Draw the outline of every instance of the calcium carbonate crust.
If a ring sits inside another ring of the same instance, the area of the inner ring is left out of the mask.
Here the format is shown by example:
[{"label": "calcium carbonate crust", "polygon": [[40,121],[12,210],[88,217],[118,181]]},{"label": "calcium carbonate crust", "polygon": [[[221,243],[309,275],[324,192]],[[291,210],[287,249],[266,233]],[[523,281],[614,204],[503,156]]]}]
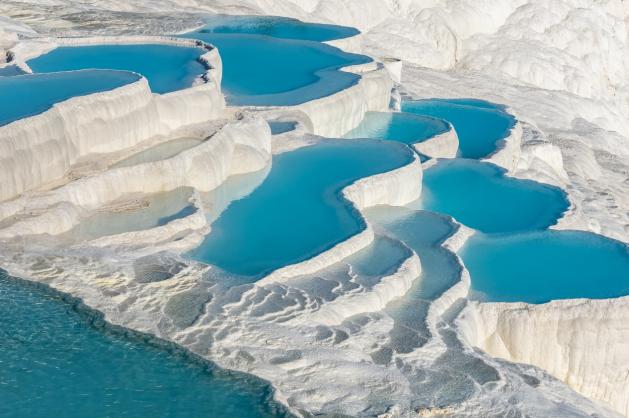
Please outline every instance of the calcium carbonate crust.
[{"label": "calcium carbonate crust", "polygon": [[[612,0],[592,4],[578,0],[563,0],[551,5],[547,2],[506,0],[489,4],[461,0],[450,6],[439,0],[430,7],[407,1],[302,0],[265,3],[243,0],[239,3],[264,12],[358,26],[363,32],[361,49],[385,59],[395,50],[397,58],[429,68],[406,66],[402,79],[405,87],[418,97],[478,97],[509,104],[517,113],[522,137],[507,143],[489,160],[507,169],[509,174],[557,185],[567,190],[572,207],[556,227],[590,230],[627,241],[626,191],[619,176],[626,164],[626,103],[627,91],[621,76],[626,73],[626,50],[619,40],[627,37],[620,23],[627,18],[628,5]],[[398,371],[378,368],[360,347],[378,340],[391,325],[386,316],[374,313],[360,332],[335,345],[317,340],[319,330],[307,320],[311,309],[322,323],[339,324],[344,311],[332,306],[327,315],[322,301],[308,298],[307,291],[282,282],[247,289],[237,303],[226,304],[218,315],[206,299],[188,327],[179,328],[166,306],[174,297],[201,292],[199,277],[210,273],[194,265],[174,279],[141,287],[126,268],[103,264],[95,259],[81,262],[86,275],[67,273],[77,266],[34,255],[2,255],[3,263],[19,274],[75,294],[104,313],[110,322],[150,332],[178,343],[223,365],[268,378],[278,388],[277,397],[295,410],[359,413],[374,402],[365,401],[375,393],[395,405],[386,416],[404,416],[409,410],[402,398],[411,394]],[[466,343],[487,350],[489,354],[540,365],[582,392],[627,414],[626,378],[616,372],[626,369],[627,359],[615,348],[624,347],[627,297],[608,301],[558,301],[543,305],[467,303],[456,320],[458,332]],[[433,334],[438,331],[438,324],[457,302],[464,301],[469,289],[469,274],[463,267],[460,281],[431,304],[427,321]],[[542,378],[540,392],[565,408],[566,416],[579,415],[568,408],[572,403],[590,414],[612,416]],[[483,405],[422,410],[423,417],[443,412],[465,415],[491,414],[494,398]],[[323,125],[336,119],[331,112],[312,123],[313,131],[328,129],[343,133],[361,119],[359,108],[346,126],[327,128]],[[439,338],[432,339],[415,361],[433,357],[446,348]],[[471,232],[462,227],[444,246],[456,252]],[[281,325],[289,318],[294,323],[309,324],[297,332]],[[274,311],[268,308],[273,300],[296,302]],[[527,385],[503,389],[508,395],[532,390]],[[324,329],[336,340],[347,328],[328,327]],[[176,1],[167,0],[154,7],[166,10],[179,7]],[[510,380],[507,365],[494,363],[506,380]],[[609,202],[604,208],[594,196],[603,191]],[[541,398],[524,401],[523,407],[537,408]],[[124,307],[111,302],[113,296],[124,299],[130,300]],[[214,10],[221,7],[194,2],[194,7]],[[557,409],[542,414],[538,408],[536,416],[559,416]],[[589,339],[575,332],[582,329],[588,330]],[[580,33],[589,33],[586,43]],[[111,273],[104,280],[103,270]],[[366,380],[374,386],[362,386]]]}]

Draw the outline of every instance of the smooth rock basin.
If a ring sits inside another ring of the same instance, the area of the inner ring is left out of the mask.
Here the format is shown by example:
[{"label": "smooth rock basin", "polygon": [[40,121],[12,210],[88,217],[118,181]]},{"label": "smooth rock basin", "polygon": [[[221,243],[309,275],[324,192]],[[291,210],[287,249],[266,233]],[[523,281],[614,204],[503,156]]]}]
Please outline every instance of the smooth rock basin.
[{"label": "smooth rock basin", "polygon": [[401,112],[368,112],[359,126],[344,136],[348,138],[369,138],[398,141],[409,145],[421,142],[435,136],[449,131],[449,126],[445,121],[430,117],[422,116]]},{"label": "smooth rock basin", "polygon": [[463,158],[478,159],[488,156],[496,150],[498,142],[507,136],[510,130],[515,125],[516,120],[513,116],[506,112],[504,106],[499,105],[480,100],[468,99],[425,99],[427,100],[407,101],[402,101],[402,111],[415,114],[430,116],[446,120],[454,126],[459,139],[459,156]]},{"label": "smooth rock basin", "polygon": [[139,75],[124,71],[100,70],[84,70],[72,72],[44,74],[22,75],[7,77],[0,77],[0,90],[6,99],[0,101],[0,126],[5,125],[14,121],[41,113],[49,109],[56,103],[64,101],[73,97],[111,90],[138,80]]},{"label": "smooth rock basin", "polygon": [[360,78],[357,74],[340,71],[341,67],[369,62],[370,58],[360,55],[347,53],[328,45],[314,41],[283,39],[254,34],[240,34],[208,33],[201,30],[182,35],[189,38],[199,39],[217,46],[220,53],[223,65],[222,88],[226,94],[228,103],[234,105],[277,106],[286,106],[295,105],[339,92],[357,83]]},{"label": "smooth rock basin", "polygon": [[194,147],[200,144],[203,140],[192,138],[181,138],[158,144],[152,147],[137,153],[114,164],[111,168],[127,167],[145,163],[159,161],[173,157],[186,150]]},{"label": "smooth rock basin", "polygon": [[342,188],[361,178],[396,169],[412,161],[412,153],[406,146],[389,142],[370,140],[331,140],[320,144],[306,147],[274,157],[272,169],[263,183],[248,196],[231,204],[212,225],[212,230],[203,243],[190,253],[191,258],[214,265],[235,274],[257,277],[283,266],[305,260],[360,232],[366,225],[354,208],[341,196]]},{"label": "smooth rock basin", "polygon": [[328,24],[308,23],[291,18],[271,16],[241,16],[215,15],[206,18],[206,26],[199,32],[206,33],[252,34],[269,36],[279,38],[317,41],[321,42],[354,36],[360,33],[357,29],[349,27]]},{"label": "smooth rock basin", "polygon": [[486,233],[511,232],[545,229],[555,223],[569,205],[564,192],[558,188],[527,180],[511,178],[504,175],[504,170],[492,164],[479,162],[472,160],[456,159],[454,160],[442,160],[424,172],[424,186],[419,204],[424,209],[450,215],[460,222],[469,227]]},{"label": "smooth rock basin", "polygon": [[132,71],[143,75],[148,81],[152,92],[161,94],[183,89],[189,87],[201,76],[206,72],[206,67],[198,59],[205,52],[201,48],[156,44],[139,44],[127,45],[99,45],[59,47],[45,54],[30,60],[26,62],[35,73],[44,73],[94,68]]},{"label": "smooth rock basin", "polygon": [[550,230],[504,236],[491,236],[480,234],[471,237],[463,249],[461,255],[472,279],[472,288],[471,297],[485,301],[543,303],[559,299],[586,298],[595,299],[612,298],[629,295],[629,248],[626,244],[587,232],[573,231],[554,231]]},{"label": "smooth rock basin", "polygon": [[253,417],[279,417],[288,416],[284,409],[272,400],[272,390],[267,383],[248,375],[223,371],[210,363],[194,359],[182,350],[138,334],[106,327],[101,317],[86,309],[78,302],[51,290],[10,277],[0,270],[0,384],[0,415],[4,417],[30,418],[46,416],[109,416],[113,417],[170,416],[200,417],[223,416],[248,418]]},{"label": "smooth rock basin", "polygon": [[295,129],[297,125],[297,123],[293,121],[268,121],[269,126],[271,130],[272,135],[277,135],[291,131]]},{"label": "smooth rock basin", "polygon": [[183,187],[171,191],[143,196],[131,201],[131,205],[127,208],[121,208],[114,210],[103,210],[84,219],[68,233],[74,240],[89,240],[104,236],[148,229],[164,225],[174,220],[188,216],[194,213],[196,209],[189,201],[192,194],[192,189]]}]

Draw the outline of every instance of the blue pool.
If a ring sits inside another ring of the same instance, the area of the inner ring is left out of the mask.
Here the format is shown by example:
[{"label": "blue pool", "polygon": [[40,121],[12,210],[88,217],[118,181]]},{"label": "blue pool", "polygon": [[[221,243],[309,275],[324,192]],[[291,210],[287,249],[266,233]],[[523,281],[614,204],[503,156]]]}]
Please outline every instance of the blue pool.
[{"label": "blue pool", "polygon": [[190,87],[196,79],[205,73],[206,68],[198,59],[204,52],[202,48],[154,44],[132,45],[99,45],[60,47],[53,50],[48,53],[28,61],[28,64],[35,73],[43,73],[93,68],[123,70],[136,72],[143,75],[148,81],[152,91],[156,93],[165,93]]},{"label": "blue pool", "polygon": [[218,47],[223,64],[222,87],[230,104],[235,105],[286,106],[299,104],[341,91],[357,83],[360,78],[357,74],[340,71],[341,67],[369,62],[369,57],[347,53],[328,45],[313,41],[281,39],[255,34],[229,34],[198,31],[183,35],[208,42]]},{"label": "blue pool", "polygon": [[488,233],[522,231],[536,229],[544,229],[556,222],[569,205],[564,192],[557,188],[531,181],[506,177],[503,170],[491,164],[478,162],[473,160],[456,159],[442,161],[424,172],[423,189],[420,203],[422,208],[450,215],[467,226]]},{"label": "blue pool", "polygon": [[344,136],[348,138],[371,138],[398,141],[407,144],[418,143],[435,136],[449,131],[449,127],[448,123],[442,120],[430,117],[422,116],[401,112],[367,112],[360,125],[356,128]]},{"label": "blue pool", "polygon": [[629,248],[625,244],[590,233],[573,231],[552,231],[552,230],[505,236],[474,235],[462,250],[462,258],[471,275],[472,281],[473,297],[487,301],[542,303],[557,299],[578,298],[613,298],[629,294]]},{"label": "blue pool", "polygon": [[0,100],[0,126],[22,118],[35,115],[46,111],[54,104],[76,96],[80,96],[114,89],[138,80],[137,74],[122,71],[100,70],[86,70],[66,73],[22,75],[10,77],[0,77],[0,91],[12,100]]},{"label": "blue pool", "polygon": [[394,169],[410,162],[413,154],[407,147],[396,143],[371,140],[335,140],[303,148],[274,157],[272,169],[262,184],[246,197],[231,204],[212,225],[212,230],[203,243],[190,254],[195,259],[218,266],[232,273],[257,277],[280,267],[307,259],[356,234],[364,228],[364,223],[348,202],[340,196],[341,189],[356,179]]},{"label": "blue pool", "polygon": [[292,18],[268,16],[239,16],[217,15],[206,18],[206,25],[200,32],[208,33],[253,34],[269,36],[279,38],[318,41],[320,42],[350,37],[360,33],[357,29],[343,26],[303,22]]},{"label": "blue pool", "polygon": [[514,117],[507,112],[503,106],[490,103],[485,101],[470,99],[428,99],[415,101],[403,101],[402,106],[402,111],[411,113],[436,117],[449,121],[454,126],[459,138],[459,155],[464,158],[480,159],[487,156],[495,151],[498,141],[506,137],[516,121]]},{"label": "blue pool", "polygon": [[287,416],[283,408],[272,401],[272,391],[268,384],[251,376],[224,371],[181,350],[147,336],[106,327],[99,316],[83,307],[76,301],[50,290],[12,278],[0,271],[0,388],[0,415],[4,417],[81,416],[139,417],[143,416],[162,417],[170,416],[195,417],[276,417]]}]

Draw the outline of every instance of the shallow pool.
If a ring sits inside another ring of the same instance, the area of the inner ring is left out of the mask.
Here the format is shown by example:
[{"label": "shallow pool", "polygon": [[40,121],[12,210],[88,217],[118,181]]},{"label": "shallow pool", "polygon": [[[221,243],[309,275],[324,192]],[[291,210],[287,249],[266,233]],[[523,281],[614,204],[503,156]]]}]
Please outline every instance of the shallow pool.
[{"label": "shallow pool", "polygon": [[496,150],[498,142],[509,134],[510,129],[515,125],[516,119],[505,110],[504,106],[493,104],[485,101],[472,99],[426,99],[428,100],[406,101],[402,102],[402,111],[410,113],[432,116],[446,120],[454,126],[459,139],[459,155],[464,158],[480,159],[487,156]]},{"label": "shallow pool", "polygon": [[255,34],[281,38],[317,41],[321,42],[326,41],[354,36],[360,33],[357,29],[349,27],[335,25],[303,22],[295,19],[283,17],[269,16],[242,16],[214,15],[206,18],[206,25],[200,32],[207,33]]},{"label": "shallow pool", "polygon": [[191,257],[204,262],[216,265],[232,273],[257,277],[280,267],[307,259],[358,233],[365,227],[364,222],[349,203],[340,196],[342,188],[360,178],[394,169],[412,161],[412,152],[406,147],[397,143],[369,140],[331,140],[275,156],[270,173],[258,188],[242,199],[232,203],[212,225],[212,230],[201,245],[190,253]]},{"label": "shallow pool", "polygon": [[201,144],[202,140],[191,138],[182,138],[160,143],[150,148],[135,154],[112,165],[112,168],[126,167],[163,160],[173,157],[186,150]]},{"label": "shallow pool", "polygon": [[68,233],[73,240],[89,240],[105,236],[149,229],[164,225],[176,219],[184,218],[194,213],[197,209],[189,202],[192,195],[192,189],[183,187],[171,191],[146,195],[135,198],[128,197],[128,208],[123,210],[105,210],[96,213],[84,219]]},{"label": "shallow pool", "polygon": [[328,45],[319,42],[276,38],[254,34],[229,34],[198,31],[189,33],[183,36],[208,42],[218,47],[223,64],[222,87],[230,104],[235,105],[286,106],[299,104],[336,93],[357,83],[361,76],[356,74],[340,71],[341,67],[369,62],[370,58],[360,55],[347,53]]},{"label": "shallow pool", "polygon": [[277,135],[291,131],[295,129],[297,125],[297,122],[291,121],[268,121],[269,126],[271,130],[272,135]]},{"label": "shallow pool", "polygon": [[435,136],[449,131],[449,127],[448,123],[442,120],[430,117],[422,116],[401,112],[367,112],[359,126],[344,136],[348,138],[371,138],[397,141],[407,144],[418,143]]},{"label": "shallow pool", "polygon": [[209,363],[194,358],[182,350],[135,333],[115,330],[104,326],[101,318],[78,303],[51,290],[9,277],[0,270],[0,384],[0,415],[4,417],[81,416],[152,416],[156,417],[171,416],[200,417],[225,416],[246,418],[287,416],[283,409],[272,400],[272,391],[267,383],[248,375],[223,371]]},{"label": "shallow pool", "polygon": [[196,79],[204,74],[206,70],[205,66],[198,59],[205,52],[202,48],[154,44],[134,44],[132,45],[96,45],[60,47],[27,62],[33,71],[37,73],[43,73],[93,68],[123,70],[136,72],[142,75],[148,80],[151,90],[156,93],[165,93],[190,87]]},{"label": "shallow pool", "polygon": [[137,81],[139,77],[131,72],[104,70],[85,70],[83,71],[48,74],[20,75],[9,77],[0,77],[0,90],[5,97],[10,97],[10,100],[0,100],[0,126],[23,118],[41,113],[49,109],[54,104],[71,98],[109,90]]},{"label": "shallow pool", "polygon": [[537,229],[544,229],[556,222],[569,205],[564,192],[558,188],[531,181],[506,177],[503,170],[492,164],[478,162],[473,160],[456,159],[442,161],[424,172],[423,188],[420,206],[425,209],[450,215],[468,227],[487,233],[523,231]]},{"label": "shallow pool", "polygon": [[480,234],[472,237],[463,249],[461,255],[472,279],[472,297],[487,301],[542,303],[557,299],[584,298],[602,299],[629,295],[629,249],[627,245],[592,233],[572,231],[552,231],[552,230],[505,236],[488,236]]}]

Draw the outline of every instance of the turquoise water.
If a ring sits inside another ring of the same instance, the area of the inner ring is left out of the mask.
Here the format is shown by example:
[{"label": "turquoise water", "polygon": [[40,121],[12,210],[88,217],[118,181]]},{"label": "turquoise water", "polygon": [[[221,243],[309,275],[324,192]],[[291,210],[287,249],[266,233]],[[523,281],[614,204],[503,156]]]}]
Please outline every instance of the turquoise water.
[{"label": "turquoise water", "polygon": [[295,129],[297,125],[297,123],[293,121],[268,121],[271,131],[272,135],[277,135],[291,131]]},{"label": "turquoise water", "polygon": [[365,226],[363,221],[347,201],[339,195],[343,187],[360,178],[394,169],[410,162],[412,158],[411,150],[398,143],[369,140],[336,140],[322,143],[275,156],[272,169],[262,184],[246,197],[231,204],[212,225],[212,230],[203,243],[189,255],[195,259],[215,265],[232,273],[257,277],[280,267],[307,259],[360,232]]},{"label": "turquoise water", "polygon": [[503,106],[475,99],[429,99],[414,101],[403,101],[402,106],[402,111],[411,113],[436,117],[449,121],[454,126],[459,138],[459,155],[464,158],[479,159],[487,156],[496,150],[497,142],[507,136],[510,130],[515,125],[516,119],[506,112]]},{"label": "turquoise water", "polygon": [[21,75],[25,74],[18,66],[14,65],[10,65],[0,68],[0,76],[10,76]]},{"label": "turquoise water", "polygon": [[183,36],[208,42],[218,47],[223,64],[222,87],[230,104],[235,105],[286,106],[299,104],[335,93],[356,84],[361,77],[356,74],[340,71],[340,67],[369,62],[369,57],[347,53],[328,45],[313,41],[282,39],[253,34],[234,34],[197,32],[188,33]]},{"label": "turquoise water", "polygon": [[23,118],[41,113],[47,110],[54,104],[76,96],[80,96],[110,90],[136,81],[139,77],[135,74],[121,71],[101,70],[87,70],[68,73],[40,74],[5,77],[0,77],[0,90],[6,99],[0,101],[0,126]]},{"label": "turquoise water", "polygon": [[136,333],[105,327],[101,318],[78,303],[53,291],[12,278],[0,272],[0,416],[21,418],[50,416],[61,417],[147,417],[278,417],[287,415],[281,407],[272,401],[272,390],[267,383],[247,375],[227,372],[167,344]]},{"label": "turquoise water", "polygon": [[307,23],[294,19],[282,17],[266,16],[239,16],[217,15],[206,18],[206,25],[200,32],[208,33],[251,34],[255,34],[287,39],[293,39],[317,41],[321,42],[326,41],[354,36],[360,33],[357,29],[348,27],[327,24]]},{"label": "turquoise water", "polygon": [[449,125],[443,120],[400,112],[368,112],[359,126],[345,135],[348,138],[370,138],[392,140],[408,144],[418,143],[435,136],[449,131]]},{"label": "turquoise water", "polygon": [[442,161],[424,172],[423,188],[421,200],[421,208],[450,215],[467,226],[486,233],[523,231],[546,228],[555,223],[569,205],[564,193],[558,188],[531,181],[516,179],[504,176],[504,171],[496,166],[471,160],[454,159]]},{"label": "turquoise water", "polygon": [[202,48],[152,44],[141,44],[137,45],[101,45],[60,47],[53,50],[48,53],[28,61],[28,64],[35,73],[43,73],[93,68],[123,70],[136,72],[142,75],[148,80],[151,90],[156,93],[165,93],[183,89],[191,86],[194,80],[205,73],[206,68],[198,59],[204,52]]},{"label": "turquoise water", "polygon": [[493,236],[477,235],[471,238],[464,248],[461,255],[472,277],[473,297],[489,301],[542,303],[557,299],[580,298],[613,298],[629,294],[629,250],[627,245],[591,233],[572,231],[544,231],[505,236]]}]

